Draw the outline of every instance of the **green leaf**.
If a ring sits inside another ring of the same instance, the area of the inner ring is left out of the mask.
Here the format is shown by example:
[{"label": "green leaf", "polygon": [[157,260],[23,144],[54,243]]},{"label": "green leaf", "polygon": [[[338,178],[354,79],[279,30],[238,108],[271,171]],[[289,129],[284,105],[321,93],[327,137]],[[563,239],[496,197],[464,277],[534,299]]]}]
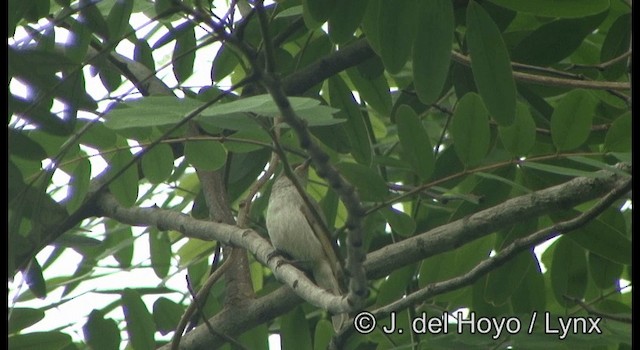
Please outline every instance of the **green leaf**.
[{"label": "green leaf", "polygon": [[172,56],[173,67],[173,71],[178,82],[183,83],[193,74],[194,63],[196,54],[196,41],[194,29],[192,26],[188,26],[180,35],[176,37],[176,41]]},{"label": "green leaf", "polygon": [[133,0],[116,0],[107,18],[107,23],[109,31],[109,38],[112,43],[118,43],[123,39],[123,35],[127,32],[129,25],[129,21],[133,7]]},{"label": "green leaf", "polygon": [[506,150],[514,156],[526,156],[534,145],[536,140],[536,126],[532,116],[527,105],[517,102],[515,119],[512,125],[506,127],[502,126],[498,127],[500,137]]},{"label": "green leaf", "polygon": [[608,10],[599,14],[588,17],[572,19],[561,19],[549,22],[541,26],[520,41],[513,51],[512,59],[517,62],[533,65],[544,66],[548,66],[561,61],[572,54],[584,42],[585,38],[594,31],[607,16]]},{"label": "green leaf", "polygon": [[29,264],[25,274],[25,279],[28,287],[31,292],[37,297],[41,299],[46,298],[47,294],[47,290],[46,283],[43,277],[41,266],[34,257]]},{"label": "green leaf", "polygon": [[280,332],[282,348],[285,349],[311,349],[312,347],[311,335],[309,330],[309,326],[304,313],[300,306],[295,308],[295,309],[281,317],[281,323]]},{"label": "green leaf", "polygon": [[336,166],[340,172],[350,183],[356,187],[360,196],[363,201],[381,201],[385,199],[388,193],[388,190],[385,182],[379,174],[375,172],[372,168],[361,164],[355,163],[340,162],[336,164]]},{"label": "green leaf", "polygon": [[433,154],[433,148],[429,140],[427,133],[418,117],[412,109],[405,105],[401,105],[396,113],[396,122],[398,129],[398,135],[403,151],[403,155],[406,156],[409,162],[422,181],[428,181],[433,172],[435,161]]},{"label": "green leaf", "polygon": [[173,153],[171,147],[167,144],[158,144],[143,155],[141,162],[142,169],[145,176],[150,182],[155,184],[160,183],[168,179],[172,172],[174,164]]},{"label": "green leaf", "polygon": [[517,11],[540,16],[551,17],[576,18],[596,14],[608,9],[610,5],[609,0],[562,0],[564,1],[548,0],[525,1],[517,0],[489,0],[498,5]]},{"label": "green leaf", "polygon": [[134,53],[133,57],[135,61],[139,62],[149,69],[149,70],[153,72],[156,70],[155,65],[155,61],[153,57],[151,48],[146,40],[139,39],[135,41]]},{"label": "green leaf", "polygon": [[507,263],[492,271],[487,276],[487,280],[484,292],[484,297],[487,302],[498,306],[503,305],[509,301],[512,295],[514,295],[521,284],[534,258],[531,252],[525,251],[517,255]]},{"label": "green leaf", "polygon": [[173,254],[171,248],[171,242],[167,233],[151,228],[149,234],[149,245],[151,262],[155,274],[160,278],[164,278],[167,276],[171,263],[171,258]]},{"label": "green leaf", "polygon": [[339,1],[335,2],[335,7],[328,19],[329,36],[334,43],[339,44],[346,42],[353,37],[353,34],[360,24],[366,10],[366,6],[369,0],[353,0],[351,1]]},{"label": "green leaf", "polygon": [[107,237],[105,240],[105,246],[112,249],[114,258],[118,261],[120,267],[126,268],[130,267],[134,251],[133,239],[133,234],[130,226],[123,225],[113,220],[107,220],[105,223],[105,232],[107,233]]},{"label": "green leaf", "polygon": [[190,238],[188,242],[181,246],[177,253],[179,260],[179,266],[186,266],[191,263],[196,259],[200,257],[206,253],[210,253],[216,245],[216,242],[206,241],[201,240],[193,238]]},{"label": "green leaf", "polygon": [[553,143],[559,151],[567,151],[577,148],[585,142],[590,134],[596,103],[595,99],[585,90],[579,88],[568,93],[559,103],[552,114],[551,121],[551,134]]},{"label": "green leaf", "polygon": [[85,158],[79,160],[74,170],[69,183],[68,196],[69,200],[66,205],[69,213],[75,212],[83,203],[89,189],[91,173],[91,162]]},{"label": "green leaf", "polygon": [[595,253],[589,251],[588,258],[590,276],[598,288],[603,289],[616,288],[623,270],[623,265],[614,262],[608,259],[606,259]]},{"label": "green leaf", "polygon": [[362,164],[370,165],[372,160],[372,150],[367,127],[362,114],[351,92],[342,79],[338,76],[334,76],[329,79],[329,92],[331,105],[339,109],[336,117],[348,120],[343,127],[348,136],[351,147],[351,153],[356,161]]},{"label": "green leaf", "polygon": [[474,1],[470,1],[467,10],[467,32],[466,37],[471,57],[471,65],[475,82],[477,89],[492,117],[499,125],[506,126],[510,125],[513,121],[516,109],[516,90],[512,72],[510,58],[505,44],[498,28],[489,15]]},{"label": "green leaf", "polygon": [[313,350],[323,350],[328,348],[332,337],[334,332],[332,324],[328,320],[322,319],[317,322],[314,335],[314,345]]},{"label": "green leaf", "polygon": [[488,113],[480,97],[474,93],[467,93],[459,102],[453,116],[451,127],[451,132],[454,142],[454,146],[456,153],[461,161],[468,167],[476,165],[484,159],[489,147],[490,135]]},{"label": "green leaf", "polygon": [[184,152],[187,161],[195,167],[195,168],[207,171],[213,171],[221,168],[225,164],[227,156],[227,152],[223,145],[219,141],[205,140],[199,141],[186,141]]},{"label": "green leaf", "polygon": [[362,30],[366,35],[366,39],[378,56],[380,56],[380,52],[381,50],[380,45],[380,40],[381,32],[379,29],[379,24],[380,10],[383,0],[369,0],[366,8],[364,17],[362,21]]},{"label": "green leaf", "polygon": [[541,272],[538,260],[535,257],[532,261],[533,263],[526,271],[519,286],[511,296],[511,304],[514,313],[524,313],[531,314],[531,312],[545,309],[546,305],[545,282],[542,272]]},{"label": "green leaf", "polygon": [[8,349],[17,350],[54,350],[63,349],[72,343],[71,337],[67,334],[55,331],[49,332],[34,332],[30,333],[13,335],[8,337]]},{"label": "green leaf", "polygon": [[211,78],[213,82],[220,82],[224,78],[233,72],[233,71],[238,64],[240,59],[236,53],[231,50],[228,46],[223,46],[217,53],[213,61],[211,72]]},{"label": "green leaf", "polygon": [[114,350],[119,349],[121,340],[120,331],[116,323],[113,319],[105,319],[103,313],[97,310],[93,310],[90,314],[86,323],[83,328],[83,332],[85,341],[93,350]]},{"label": "green leaf", "polygon": [[381,213],[385,218],[387,222],[395,232],[402,236],[409,237],[415,233],[416,225],[415,221],[407,214],[394,208],[390,207],[381,210]]},{"label": "green leaf", "polygon": [[39,309],[27,308],[12,308],[10,312],[10,317],[8,320],[8,333],[10,334],[18,332],[37,323],[44,318],[45,314],[43,310]]},{"label": "green leaf", "polygon": [[181,99],[174,96],[150,96],[144,98],[127,101],[110,110],[105,116],[106,120],[105,124],[108,128],[117,130],[129,128],[168,125],[176,124],[188,113],[193,110],[202,105],[202,102],[192,99],[187,98]]},{"label": "green leaf", "polygon": [[164,297],[160,297],[153,303],[153,318],[157,327],[157,329],[163,336],[175,330],[184,312],[184,308],[178,304]]},{"label": "green leaf", "polygon": [[599,218],[590,222],[576,231],[565,236],[585,249],[597,254],[604,258],[616,263],[628,265],[632,264],[632,249],[631,240],[626,237],[620,229],[611,223]]},{"label": "green leaf", "polygon": [[[629,46],[631,42],[631,15],[629,12],[618,17],[609,29],[601,48],[600,55],[600,62],[603,63],[620,56],[624,54],[629,50]],[[628,60],[625,59],[608,67],[603,71],[603,76],[609,80],[616,80],[622,75],[627,72],[627,64]]]},{"label": "green leaf", "polygon": [[[127,168],[124,172],[114,179],[108,186],[110,191],[121,205],[128,207],[132,206],[136,202],[138,194],[138,174],[137,167],[133,164]],[[109,173],[111,177],[114,176],[122,169],[133,160],[132,154],[127,150],[118,150],[112,157],[109,162]]]},{"label": "green leaf", "polygon": [[371,78],[367,78],[363,76],[360,69],[356,68],[351,68],[346,70],[349,78],[357,90],[359,96],[367,102],[376,112],[382,116],[388,116],[391,114],[392,102],[389,85],[385,77],[381,74]]},{"label": "green leaf", "polygon": [[421,102],[427,105],[434,103],[441,93],[448,76],[450,63],[451,50],[455,25],[452,2],[448,0],[427,0],[420,3],[419,10],[419,17],[413,49],[413,74],[415,90]]},{"label": "green leaf", "polygon": [[628,111],[616,119],[611,125],[605,137],[604,145],[606,150],[613,152],[631,152],[632,141],[631,137],[632,131],[632,123],[631,112]]},{"label": "green leaf", "polygon": [[550,268],[551,285],[557,302],[566,307],[574,305],[576,303],[567,300],[564,296],[580,299],[583,297],[586,290],[588,278],[587,271],[587,264],[585,251],[571,240],[563,236],[556,241],[556,246],[553,252],[553,262]]},{"label": "green leaf", "polygon": [[9,150],[10,154],[17,156],[24,159],[36,161],[40,161],[47,158],[47,152],[36,142],[30,138],[28,133],[12,128],[8,128],[8,144],[10,145]]},{"label": "green leaf", "polygon": [[533,169],[555,174],[567,176],[579,177],[598,178],[602,178],[610,175],[589,171],[579,170],[574,168],[562,167],[554,165],[535,162],[526,161],[521,163],[520,162],[520,166]]},{"label": "green leaf", "polygon": [[303,0],[302,3],[304,8],[311,16],[314,21],[321,24],[325,22],[334,11],[336,6],[335,4],[336,0]]},{"label": "green leaf", "polygon": [[86,58],[87,52],[93,33],[88,26],[88,19],[81,15],[77,20],[70,18],[67,20],[71,21],[71,29],[69,32],[70,37],[67,44],[64,47],[64,53],[68,58],[77,63],[83,62]]},{"label": "green leaf", "polygon": [[155,344],[154,335],[156,328],[153,319],[137,291],[129,288],[125,288],[122,294],[122,306],[127,326],[126,329],[129,336],[129,341],[132,347],[137,350],[155,349]]},{"label": "green leaf", "polygon": [[380,55],[385,66],[388,72],[392,74],[399,73],[406,63],[410,56],[415,33],[417,6],[417,1],[413,0],[398,0],[394,1],[381,1],[378,21],[377,19],[380,44]]}]

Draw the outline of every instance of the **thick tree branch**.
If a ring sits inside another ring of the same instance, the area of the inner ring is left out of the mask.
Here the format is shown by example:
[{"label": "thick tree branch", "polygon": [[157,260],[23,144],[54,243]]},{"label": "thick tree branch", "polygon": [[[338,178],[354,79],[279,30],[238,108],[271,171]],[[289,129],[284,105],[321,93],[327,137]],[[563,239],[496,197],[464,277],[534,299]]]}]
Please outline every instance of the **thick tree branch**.
[{"label": "thick tree branch", "polygon": [[[95,204],[101,209],[101,214],[131,225],[144,226],[156,226],[165,230],[178,230],[187,236],[207,240],[216,240],[243,247],[254,254],[257,260],[271,268],[278,279],[296,288],[297,292],[284,288],[233,310],[223,311],[209,321],[219,331],[230,335],[239,334],[255,325],[262,323],[264,319],[257,319],[256,309],[273,317],[291,309],[300,301],[294,294],[301,295],[313,304],[333,312],[342,312],[350,309],[341,299],[329,293],[321,291],[301,272],[277,256],[269,258],[274,248],[254,231],[220,223],[200,221],[183,214],[156,208],[122,208],[110,194],[103,194]],[[567,209],[602,196],[617,188],[628,186],[629,178],[603,170],[597,173],[607,177],[589,178],[575,178],[565,183],[509,200],[504,203],[471,215],[467,217],[420,234],[401,242],[390,245],[369,254],[364,265],[369,276],[380,278],[403,266],[455,248],[489,234],[502,227],[562,209]],[[204,349],[212,339],[205,327],[201,326],[186,335],[181,344],[183,349]],[[237,326],[230,329],[231,333],[227,332],[229,323]]]},{"label": "thick tree branch", "polygon": [[614,188],[591,208],[575,218],[552,225],[522,238],[516,240],[495,255],[481,262],[468,272],[463,275],[445,281],[433,283],[397,301],[385,306],[374,312],[377,318],[388,316],[390,312],[402,310],[418,302],[446,292],[458,289],[471,284],[487,273],[501,266],[521,252],[544,242],[561,234],[565,234],[581,227],[594,219],[617,200],[630,191],[632,181],[630,177]]}]

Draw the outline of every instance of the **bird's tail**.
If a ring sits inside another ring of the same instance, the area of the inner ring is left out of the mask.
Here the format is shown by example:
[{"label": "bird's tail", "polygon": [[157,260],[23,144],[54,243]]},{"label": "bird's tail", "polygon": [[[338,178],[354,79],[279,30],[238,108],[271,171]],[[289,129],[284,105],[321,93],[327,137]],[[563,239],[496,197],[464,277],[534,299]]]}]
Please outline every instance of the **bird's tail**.
[{"label": "bird's tail", "polygon": [[[338,296],[342,295],[342,291],[339,283],[330,265],[327,261],[322,261],[321,263],[317,264],[313,267],[313,277],[318,286]],[[348,319],[348,315],[345,313],[332,315],[332,322],[334,329],[336,332],[343,327]]]}]

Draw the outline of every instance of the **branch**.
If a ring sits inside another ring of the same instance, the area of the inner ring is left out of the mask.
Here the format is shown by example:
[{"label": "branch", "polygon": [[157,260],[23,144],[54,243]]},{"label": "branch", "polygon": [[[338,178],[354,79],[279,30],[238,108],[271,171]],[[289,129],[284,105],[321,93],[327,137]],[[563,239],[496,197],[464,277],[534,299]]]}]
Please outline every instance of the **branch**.
[{"label": "branch", "polygon": [[[602,90],[630,90],[631,88],[630,83],[603,81],[593,81],[557,78],[547,76],[535,75],[519,72],[513,72],[514,79],[530,83],[541,85],[556,86],[574,88],[580,88]],[[452,51],[452,58],[457,62],[470,66],[471,60],[469,57],[454,51]]]},{"label": "branch", "polygon": [[397,301],[387,305],[373,312],[377,318],[388,316],[390,312],[402,310],[416,303],[444,293],[470,285],[483,275],[501,266],[521,252],[556,236],[573,231],[594,219],[617,200],[631,189],[632,179],[628,178],[614,188],[591,208],[573,219],[558,223],[538,231],[530,235],[516,240],[495,255],[481,262],[468,272],[460,276],[445,281],[433,283]]},{"label": "branch", "polygon": [[[232,310],[226,309],[210,319],[210,323],[220,332],[230,335],[239,334],[291,309],[301,302],[296,294],[313,304],[333,312],[345,312],[351,307],[341,298],[320,290],[301,272],[276,255],[269,259],[274,250],[268,242],[254,231],[220,223],[196,220],[184,214],[157,208],[122,208],[110,194],[102,194],[96,202],[101,212],[96,214],[110,217],[127,224],[138,226],[155,226],[163,230],[177,230],[186,236],[206,240],[215,240],[243,247],[254,254],[257,260],[271,268],[277,279],[295,288],[295,292],[286,286],[256,300],[250,300]],[[401,267],[443,252],[448,251],[491,233],[500,227],[568,208],[598,198],[611,191],[629,185],[629,177],[621,176],[604,170],[596,173],[607,176],[602,178],[575,178],[565,183],[530,194],[511,199],[501,204],[386,247],[368,254],[364,266],[368,275],[378,279]],[[187,349],[209,349],[213,341],[223,341],[214,337],[202,325],[184,336],[180,346]]]},{"label": "branch", "polygon": [[600,311],[580,300],[576,298],[564,295],[564,297],[569,300],[581,306],[585,310],[589,313],[603,318],[617,321],[630,324],[632,323],[632,317],[624,315],[617,314],[613,314],[605,313]]},{"label": "branch", "polygon": [[384,271],[392,270],[447,251],[455,249],[467,243],[507,226],[515,224],[525,220],[561,210],[566,210],[582,203],[598,198],[624,183],[629,177],[616,175],[606,170],[602,170],[594,173],[607,177],[588,178],[584,177],[575,178],[565,183],[547,188],[533,193],[513,198],[493,207],[475,213],[463,218],[435,228],[394,244],[386,246],[367,255],[367,274],[374,278],[379,278],[385,276]]}]

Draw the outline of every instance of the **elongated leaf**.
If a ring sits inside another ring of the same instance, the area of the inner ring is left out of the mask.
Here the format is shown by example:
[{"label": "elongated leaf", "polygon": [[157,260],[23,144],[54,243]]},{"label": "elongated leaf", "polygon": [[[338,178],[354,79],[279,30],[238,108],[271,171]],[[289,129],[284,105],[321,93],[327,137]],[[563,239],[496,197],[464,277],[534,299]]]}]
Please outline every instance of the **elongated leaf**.
[{"label": "elongated leaf", "polygon": [[592,123],[596,101],[586,90],[578,89],[570,92],[563,98],[553,112],[551,120],[551,134],[553,142],[559,151],[571,150],[576,148],[586,141],[589,135]]},{"label": "elongated leaf", "polygon": [[336,76],[329,79],[329,90],[331,105],[339,109],[337,117],[348,120],[343,127],[348,136],[351,147],[351,153],[356,161],[367,166],[371,164],[372,158],[372,154],[371,143],[365,122],[362,114],[351,92],[340,77]]},{"label": "elongated leaf", "polygon": [[601,178],[609,175],[589,171],[585,171],[572,168],[564,167],[548,164],[527,161],[520,164],[522,166],[538,170],[565,176],[583,177],[596,178]]},{"label": "elongated leaf", "polygon": [[193,73],[194,63],[196,54],[195,50],[196,44],[196,40],[193,27],[187,27],[183,33],[176,37],[176,41],[172,57],[173,67],[173,71],[177,80],[182,83],[190,77]]},{"label": "elongated leaf", "polygon": [[43,147],[35,141],[26,133],[9,127],[8,132],[9,154],[25,159],[35,161],[41,161],[47,157],[47,153]]},{"label": "elongated leaf", "polygon": [[204,253],[209,252],[215,247],[216,243],[214,242],[203,241],[198,239],[192,238],[180,248],[177,253],[179,260],[180,266],[186,266],[194,261],[193,260],[199,257]]},{"label": "elongated leaf", "polygon": [[282,316],[281,326],[280,330],[282,349],[312,349],[311,335],[309,331],[309,326],[304,313],[300,307],[296,307],[294,310]]},{"label": "elongated leaf", "polygon": [[358,27],[365,13],[368,0],[355,0],[351,1],[335,1],[335,8],[329,17],[328,20],[329,35],[332,41],[337,44],[343,43],[350,39],[355,31]]},{"label": "elongated leaf", "polygon": [[[629,50],[629,46],[631,41],[631,14],[630,13],[619,16],[611,26],[603,43],[600,53],[600,62],[606,62],[622,55]],[[603,76],[609,80],[615,80],[627,71],[627,60],[623,60],[608,67],[603,72]]]},{"label": "elongated leaf", "polygon": [[121,340],[120,331],[116,323],[113,319],[105,319],[103,314],[99,311],[93,310],[90,314],[86,323],[83,327],[83,332],[85,341],[93,350],[114,350],[119,348]]},{"label": "elongated leaf", "polygon": [[351,68],[347,70],[349,78],[357,90],[361,98],[362,98],[378,113],[382,116],[387,116],[391,114],[392,102],[389,85],[386,79],[382,74],[372,78],[367,78],[363,76],[360,69],[355,68]]},{"label": "elongated leaf", "polygon": [[499,125],[506,126],[510,125],[513,121],[516,109],[516,90],[509,55],[499,29],[482,7],[474,1],[470,1],[467,10],[467,43],[469,47],[471,58],[471,65],[475,82],[477,89],[492,117]]},{"label": "elongated leaf", "polygon": [[515,156],[525,156],[534,145],[536,137],[536,126],[532,116],[527,105],[521,103],[517,103],[516,114],[513,124],[507,127],[499,126],[499,134],[505,149]]},{"label": "elongated leaf", "polygon": [[412,235],[415,233],[416,225],[415,221],[409,215],[394,208],[386,208],[381,211],[381,213],[385,218],[385,219],[394,231],[403,236],[407,237]]},{"label": "elongated leaf", "polygon": [[398,136],[403,149],[403,155],[406,156],[409,162],[422,181],[427,181],[433,172],[435,161],[433,154],[433,149],[426,131],[415,113],[410,107],[403,105],[398,110],[396,114],[396,122],[398,129]]},{"label": "elongated leaf", "polygon": [[[115,178],[109,185],[109,189],[121,205],[128,207],[132,206],[136,202],[138,194],[138,174],[136,165],[134,164],[128,168],[121,174]],[[130,162],[133,158],[132,154],[127,150],[120,150],[113,155],[109,162],[109,172],[110,176],[114,176]]]},{"label": "elongated leaf", "polygon": [[11,311],[11,316],[8,320],[8,332],[9,334],[17,332],[30,326],[38,322],[43,319],[45,315],[44,311],[40,309],[26,308],[13,308]]},{"label": "elongated leaf", "polygon": [[137,291],[129,288],[125,288],[122,297],[122,307],[127,325],[126,329],[129,336],[129,341],[133,348],[137,350],[147,350],[155,349],[154,333],[156,329],[153,319]]},{"label": "elongated leaf", "polygon": [[47,294],[47,290],[46,283],[43,277],[42,270],[41,266],[34,257],[29,264],[28,268],[25,275],[25,279],[28,287],[31,292],[37,297],[41,299],[46,298]]},{"label": "elongated leaf", "polygon": [[488,151],[490,134],[489,127],[488,113],[480,97],[474,93],[467,93],[459,102],[454,114],[451,126],[451,132],[454,142],[454,146],[456,153],[461,161],[468,167],[478,164],[484,157]]},{"label": "elongated leaf", "polygon": [[133,55],[135,61],[139,62],[148,68],[152,72],[156,70],[155,66],[155,62],[152,53],[152,51],[147,41],[139,39],[140,40],[136,40],[134,50],[134,57]]},{"label": "elongated leaf", "polygon": [[120,41],[128,29],[129,25],[129,20],[133,7],[133,0],[116,0],[107,18],[107,23],[109,30],[109,36],[112,43],[116,43]]},{"label": "elongated leaf", "polygon": [[304,8],[311,16],[314,21],[321,24],[325,22],[334,11],[335,5],[336,0],[303,0],[302,2]]},{"label": "elongated leaf", "polygon": [[172,252],[171,249],[171,243],[167,233],[159,231],[155,229],[151,229],[149,233],[149,247],[152,266],[155,274],[160,278],[164,278],[167,276],[171,263]]},{"label": "elongated leaf", "polygon": [[497,269],[490,272],[487,277],[487,281],[484,293],[484,297],[486,301],[494,305],[503,305],[508,302],[511,296],[514,295],[522,282],[532,262],[532,252],[526,251],[517,255],[507,264],[503,265]]},{"label": "elongated leaf", "polygon": [[146,153],[143,156],[141,162],[142,169],[146,178],[152,183],[160,183],[166,180],[171,175],[173,168],[173,153],[171,147],[166,144],[158,144]]},{"label": "elongated leaf", "polygon": [[367,201],[382,201],[388,193],[388,190],[386,184],[382,178],[371,168],[362,164],[341,162],[336,165],[341,174],[353,185],[355,186],[362,200]]},{"label": "elongated leaf", "polygon": [[362,22],[362,30],[366,35],[366,39],[373,49],[379,56],[381,51],[380,44],[380,40],[381,32],[379,29],[379,24],[380,10],[383,0],[369,0]]},{"label": "elongated leaf", "polygon": [[626,112],[614,121],[608,131],[605,138],[605,147],[608,151],[619,152],[630,152],[632,143],[631,137],[632,125],[631,112]]},{"label": "elongated leaf", "polygon": [[615,263],[630,265],[632,256],[631,241],[619,229],[607,222],[601,219],[596,219],[586,225],[580,229],[567,235],[568,238],[582,247],[601,256]]},{"label": "elongated leaf", "polygon": [[74,170],[69,183],[68,196],[69,200],[67,203],[67,210],[70,214],[74,212],[80,207],[84,200],[89,189],[91,170],[91,162],[87,159],[80,159]]},{"label": "elongated leaf", "polygon": [[158,330],[161,334],[165,335],[174,330],[177,326],[184,312],[183,307],[168,299],[160,296],[153,304],[153,318]]},{"label": "elongated leaf", "polygon": [[327,320],[322,319],[317,322],[314,335],[314,345],[313,349],[316,350],[327,349],[329,346],[332,337],[334,333],[333,327],[331,323]]},{"label": "elongated leaf", "polygon": [[607,16],[606,11],[596,15],[582,18],[572,19],[561,19],[544,24],[519,42],[516,48],[514,48],[512,57],[514,61],[533,65],[546,66],[556,63],[571,55],[583,42],[586,36],[593,32]]},{"label": "elongated leaf", "polygon": [[210,171],[216,170],[223,166],[226,160],[227,152],[223,145],[217,141],[210,141],[188,141],[185,145],[184,153],[186,158],[195,168]]},{"label": "elongated leaf", "polygon": [[72,343],[71,337],[67,334],[61,332],[53,331],[51,332],[34,332],[30,333],[13,335],[8,337],[8,349],[24,350],[47,349],[62,349]]},{"label": "elongated leaf", "polygon": [[410,56],[415,34],[417,1],[413,0],[398,0],[394,1],[381,1],[380,6],[380,15],[378,19],[380,47],[380,54],[383,62],[388,72],[392,74],[399,73],[406,63]]},{"label": "elongated leaf", "polygon": [[573,18],[582,17],[599,13],[605,10],[609,7],[609,0],[564,0],[562,1],[548,0],[524,1],[518,0],[489,0],[498,5],[520,12],[528,13],[541,16],[550,17],[554,17]]},{"label": "elongated leaf", "polygon": [[616,263],[604,258],[599,255],[592,252],[589,252],[588,256],[589,270],[591,278],[599,289],[615,288],[623,270],[623,265]]},{"label": "elongated leaf", "polygon": [[452,2],[448,0],[429,0],[420,2],[419,11],[419,19],[417,27],[415,40],[413,44],[413,69],[414,85],[420,101],[427,105],[435,102],[441,93],[448,75],[450,63],[451,50],[455,25]]},{"label": "elongated leaf", "polygon": [[235,68],[239,63],[240,58],[227,46],[223,46],[217,53],[213,61],[211,72],[211,78],[213,82],[218,82],[227,76],[232,73]]},{"label": "elongated leaf", "polygon": [[553,263],[550,268],[551,285],[557,302],[561,305],[568,306],[575,304],[566,299],[565,296],[581,299],[584,295],[587,285],[588,277],[586,255],[584,249],[578,246],[571,240],[565,237],[560,237],[556,243],[555,249],[553,253]]}]

